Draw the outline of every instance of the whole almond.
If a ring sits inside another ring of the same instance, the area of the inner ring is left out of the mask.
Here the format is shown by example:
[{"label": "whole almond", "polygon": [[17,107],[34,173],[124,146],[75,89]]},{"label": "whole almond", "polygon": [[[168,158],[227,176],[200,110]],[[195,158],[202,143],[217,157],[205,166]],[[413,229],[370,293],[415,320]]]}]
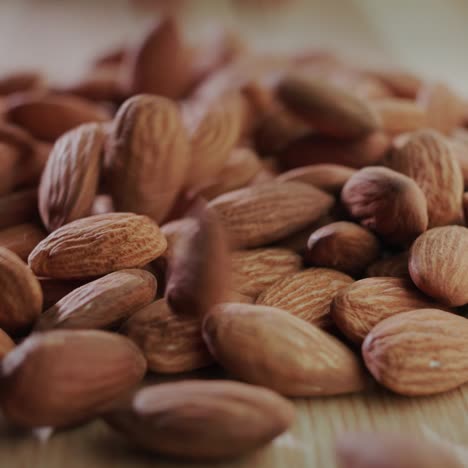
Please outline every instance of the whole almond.
[{"label": "whole almond", "polygon": [[358,391],[365,387],[359,360],[344,344],[313,325],[307,323],[283,310],[272,307],[233,303],[226,303],[215,308],[203,321],[203,336],[210,351],[218,362],[231,373],[245,381],[270,388],[287,396],[304,397],[340,394]]},{"label": "whole almond", "polygon": [[311,186],[297,182],[278,182],[274,181],[230,192],[213,199],[208,205],[219,215],[221,221],[225,227],[233,245],[238,248],[262,246],[280,239],[298,230],[315,221],[332,207],[334,201],[331,196]]},{"label": "whole almond", "polygon": [[110,406],[115,400],[124,396],[142,380],[146,369],[146,364],[142,354],[129,339],[109,332],[89,330],[58,330],[32,335],[13,350],[2,360],[0,382],[1,405],[8,421],[23,427],[39,427],[44,426],[63,427],[83,422],[96,416]]},{"label": "whole almond", "polygon": [[405,279],[410,279],[408,268],[408,264],[409,252],[406,251],[399,254],[384,258],[375,262],[367,267],[366,276],[371,277],[393,277]]},{"label": "whole almond", "polygon": [[381,236],[387,243],[407,245],[427,229],[428,217],[426,200],[423,192],[411,178],[383,167],[369,167],[360,170],[348,180],[341,193],[341,199],[352,216],[360,221],[362,225],[372,230]]},{"label": "whole almond", "polygon": [[352,278],[345,274],[335,270],[324,268],[311,268],[300,272],[287,275],[282,278],[267,288],[258,296],[256,303],[260,305],[275,307],[286,311],[308,322],[320,327],[328,326],[331,322],[329,314],[332,301],[336,294],[342,289],[347,287],[353,282]]},{"label": "whole almond", "polygon": [[422,130],[412,134],[401,148],[395,148],[389,155],[387,159],[387,165],[392,169],[408,176],[415,180],[426,196],[429,218],[429,227],[454,224],[460,221],[461,216],[463,189],[464,185],[463,177],[452,146],[442,135],[432,130]]},{"label": "whole almond", "polygon": [[19,92],[39,90],[44,87],[44,78],[38,71],[26,70],[24,71],[19,71],[5,75],[0,77],[0,95],[4,96]]},{"label": "whole almond", "polygon": [[362,346],[363,355],[366,365],[377,381],[394,392],[409,396],[428,395],[448,391],[468,382],[468,358],[466,337],[468,332],[468,321],[463,317],[436,309],[419,309],[397,315],[386,319],[375,326],[367,336]]},{"label": "whole almond", "polygon": [[468,264],[467,260],[468,250],[468,229],[460,226],[446,226],[429,230],[418,238],[411,248],[409,260],[409,272],[413,281],[420,290],[440,301],[451,306],[460,306],[468,303]]},{"label": "whole almond", "polygon": [[165,251],[167,244],[163,235],[156,224],[146,216],[142,216],[131,213],[112,213],[103,215],[97,215],[75,221],[59,228],[39,243],[31,253],[28,260],[33,271],[39,276],[67,279],[83,278],[102,275],[123,269],[143,266],[158,257]]},{"label": "whole almond", "polygon": [[35,330],[42,331],[53,329],[105,329],[114,327],[120,324],[132,314],[152,301],[156,294],[157,281],[152,274],[146,271],[135,269],[117,271],[75,289],[42,314],[36,324]]},{"label": "whole almond", "polygon": [[120,332],[132,339],[142,351],[147,361],[149,369],[155,372],[169,374],[191,371],[211,364],[213,360],[202,338],[201,331],[201,323],[199,318],[174,313],[167,304],[166,299],[160,299],[135,312],[123,325]]},{"label": "whole almond", "polygon": [[110,189],[116,209],[120,211],[131,211],[147,215],[159,222],[166,217],[185,181],[190,160],[188,137],[182,123],[179,111],[176,104],[165,98],[147,95],[139,95],[131,98],[122,105],[115,117],[112,131],[109,139],[106,157],[109,172],[108,176]]},{"label": "whole almond", "polygon": [[335,269],[351,275],[360,275],[366,267],[378,258],[380,251],[380,244],[377,238],[368,230],[356,224],[344,221],[340,221],[323,226],[312,233],[308,240],[305,258],[306,262],[313,266],[325,267]]},{"label": "whole almond", "polygon": [[292,404],[268,389],[236,382],[215,380],[207,381],[186,380],[182,382],[168,383],[147,387],[136,393],[129,407],[108,415],[105,419],[112,427],[131,439],[135,444],[152,452],[194,460],[218,460],[242,455],[266,444],[283,432],[291,425],[294,418],[294,408]]},{"label": "whole almond", "polygon": [[358,281],[339,291],[335,296],[331,305],[331,316],[333,321],[348,338],[355,343],[361,344],[367,335],[375,325],[389,317],[400,313],[418,309],[435,307],[439,306],[435,301],[423,294],[408,280],[397,278],[382,277],[378,278],[368,278]]},{"label": "whole almond", "polygon": [[26,223],[4,229],[0,229],[0,246],[8,249],[18,255],[22,260],[27,261],[28,257],[31,252],[37,245],[40,242],[47,236],[46,232],[36,224],[30,223]]},{"label": "whole almond", "polygon": [[51,153],[42,176],[39,191],[39,209],[43,223],[50,232],[63,225],[75,220],[89,215],[97,191],[98,179],[100,174],[101,158],[106,135],[99,124],[84,124],[66,133],[57,140]]}]

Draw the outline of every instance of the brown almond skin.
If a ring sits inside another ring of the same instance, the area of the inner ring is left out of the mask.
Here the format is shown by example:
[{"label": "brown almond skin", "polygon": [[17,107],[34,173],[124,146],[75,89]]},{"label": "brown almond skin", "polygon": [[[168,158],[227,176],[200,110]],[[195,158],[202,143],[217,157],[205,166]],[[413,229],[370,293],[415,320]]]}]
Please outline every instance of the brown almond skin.
[{"label": "brown almond skin", "polygon": [[301,229],[315,221],[328,211],[334,205],[334,200],[330,195],[315,188],[299,182],[285,182],[281,183],[274,181],[230,192],[213,199],[208,205],[218,214],[230,238],[232,246],[237,248],[258,247],[273,242]]},{"label": "brown almond skin", "polygon": [[392,169],[413,178],[422,190],[427,200],[427,206],[429,217],[429,227],[433,227],[459,223],[461,219],[462,201],[464,186],[463,176],[454,151],[448,140],[441,134],[433,130],[421,130],[410,135],[406,142],[402,147],[394,149],[387,157],[386,165]]},{"label": "brown almond skin", "polygon": [[138,446],[155,453],[193,460],[219,460],[239,456],[265,445],[288,428],[294,420],[294,408],[292,404],[268,389],[231,381],[204,381],[188,380],[183,382],[169,383],[146,387],[136,393],[129,407],[106,417],[106,421],[115,429],[130,439]]},{"label": "brown almond skin", "polygon": [[1,364],[0,389],[2,407],[7,420],[16,425],[24,427],[40,427],[44,426],[63,427],[74,425],[95,417],[109,407],[115,400],[124,396],[140,382],[145,374],[146,364],[143,356],[136,346],[126,338],[109,332],[90,330],[57,330],[31,335],[4,358]]},{"label": "brown almond skin", "polygon": [[356,282],[338,291],[333,300],[330,308],[333,321],[344,334],[354,343],[361,344],[367,335],[375,325],[389,317],[400,313],[422,308],[441,307],[435,301],[420,292],[411,281],[399,278],[382,277],[378,278],[367,278]]},{"label": "brown almond skin", "polygon": [[45,85],[43,76],[38,71],[26,70],[24,71],[19,71],[0,77],[0,95],[5,96],[15,93],[20,92],[36,90],[40,90]]},{"label": "brown almond skin", "polygon": [[41,176],[51,152],[53,145],[50,143],[37,141],[33,150],[29,155],[23,157],[21,162],[22,166],[16,172],[15,189],[19,190],[39,186]]},{"label": "brown almond skin", "polygon": [[0,360],[3,359],[6,354],[12,350],[15,346],[15,344],[8,334],[6,333],[1,329],[0,330]]},{"label": "brown almond skin", "polygon": [[361,224],[380,235],[386,242],[399,245],[406,245],[412,242],[415,238],[426,230],[428,225],[428,217],[426,200],[423,192],[412,179],[396,172],[383,167],[369,167],[360,170],[348,180],[341,193],[341,199],[353,218],[360,220]]},{"label": "brown almond skin", "polygon": [[21,161],[21,155],[19,149],[11,145],[0,142],[0,196],[10,193],[13,189],[15,185],[16,173],[20,170],[19,165]]},{"label": "brown almond skin", "polygon": [[375,326],[367,336],[362,346],[362,351],[366,366],[379,383],[397,393],[410,396],[429,395],[448,391],[456,388],[468,381],[468,358],[466,337],[468,332],[468,321],[463,317],[436,309],[419,309],[397,315],[386,319]]},{"label": "brown almond skin", "polygon": [[361,274],[366,267],[378,258],[380,251],[380,244],[377,238],[368,230],[356,224],[344,221],[340,221],[322,227],[312,233],[308,240],[305,260],[309,265],[330,268],[338,270],[353,276],[357,276]]},{"label": "brown almond skin", "polygon": [[406,70],[390,68],[385,69],[380,69],[366,70],[367,74],[378,79],[384,83],[384,85],[388,87],[396,97],[411,99],[415,99],[423,83],[422,79],[418,76]]},{"label": "brown almond skin", "polygon": [[151,302],[156,295],[157,283],[155,277],[147,271],[135,269],[117,271],[77,288],[64,297],[40,316],[35,326],[35,331],[44,331],[52,329],[107,329],[112,328],[121,323],[133,313]]},{"label": "brown almond skin", "polygon": [[339,138],[354,138],[366,135],[379,128],[379,119],[365,101],[360,99],[342,88],[325,81],[317,79],[313,80],[296,77],[287,77],[279,84],[278,95],[282,102],[292,111],[313,127],[322,133]]},{"label": "brown almond skin", "polygon": [[37,224],[29,223],[25,223],[3,229],[0,229],[0,246],[8,249],[18,255],[23,261],[27,261],[29,255],[36,246],[40,242],[46,237],[47,233]]},{"label": "brown almond skin", "polygon": [[120,332],[133,340],[142,351],[147,361],[149,370],[159,373],[169,374],[192,371],[199,368],[204,367],[212,363],[213,359],[207,349],[201,334],[201,323],[199,318],[174,313],[167,304],[166,299],[160,299],[135,312],[123,325]]},{"label": "brown almond skin", "polygon": [[419,237],[412,246],[409,259],[409,273],[417,287],[428,295],[450,306],[460,306],[468,303],[468,229],[461,226],[447,226],[431,229]]},{"label": "brown almond skin", "polygon": [[39,209],[42,221],[47,229],[51,232],[65,224],[89,215],[97,191],[100,172],[101,158],[106,136],[100,124],[84,124],[64,134],[55,144],[43,172],[39,189]]},{"label": "brown almond skin", "polygon": [[0,247],[0,294],[2,298],[0,310],[0,327],[6,332],[10,334],[15,334],[28,330],[39,315],[42,309],[42,292],[38,281],[29,267],[15,254],[4,247]]},{"label": "brown almond skin", "polygon": [[264,290],[257,298],[256,304],[282,309],[303,320],[320,327],[330,326],[330,306],[335,295],[341,290],[353,282],[352,278],[345,274],[335,270],[324,268],[311,268],[299,272],[287,275]]},{"label": "brown almond skin", "polygon": [[38,278],[43,295],[43,311],[47,310],[73,291],[87,283],[85,280],[66,280],[49,278],[45,278]]},{"label": "brown almond skin", "polygon": [[468,189],[468,129],[456,129],[450,141],[455,155],[458,161],[463,177],[464,182],[465,190]]},{"label": "brown almond skin", "polygon": [[185,182],[190,161],[188,134],[182,124],[181,117],[176,103],[162,97],[146,95],[137,95],[127,100],[120,108],[114,119],[113,127],[109,137],[106,155],[106,164],[108,168],[107,179],[116,210],[134,212],[147,215],[160,223],[168,214]]},{"label": "brown almond skin", "polygon": [[293,397],[304,397],[341,394],[358,391],[364,387],[363,375],[358,359],[344,344],[313,325],[307,323],[283,310],[272,307],[233,303],[226,303],[215,308],[203,321],[203,337],[210,351],[217,361],[232,374],[249,383],[265,386],[285,395]]},{"label": "brown almond skin", "polygon": [[76,279],[102,275],[123,269],[141,267],[160,256],[165,250],[167,246],[166,240],[156,224],[147,217],[130,213],[112,213],[92,216],[78,220],[61,227],[52,233],[36,246],[28,258],[29,264],[36,275],[40,276],[65,279]]},{"label": "brown almond skin", "polygon": [[381,259],[373,263],[367,268],[366,275],[368,277],[392,277],[406,279],[410,279],[408,268],[409,251],[405,251],[400,254]]}]

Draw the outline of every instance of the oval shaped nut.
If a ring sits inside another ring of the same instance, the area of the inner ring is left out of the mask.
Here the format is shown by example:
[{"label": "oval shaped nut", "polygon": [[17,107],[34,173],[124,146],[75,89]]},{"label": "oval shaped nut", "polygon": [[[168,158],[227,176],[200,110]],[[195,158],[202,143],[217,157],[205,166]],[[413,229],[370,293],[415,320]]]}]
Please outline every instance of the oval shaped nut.
[{"label": "oval shaped nut", "polygon": [[438,132],[431,130],[421,130],[410,135],[404,144],[390,153],[385,164],[392,169],[413,178],[422,190],[427,200],[427,206],[429,217],[429,227],[433,227],[457,223],[461,221],[462,203],[464,185],[463,176],[452,145]]},{"label": "oval shaped nut", "polygon": [[306,262],[310,265],[335,269],[351,275],[360,275],[367,266],[378,258],[380,251],[380,244],[377,238],[368,230],[360,226],[350,222],[340,221],[323,226],[312,233],[307,242],[307,249],[305,255]]},{"label": "oval shaped nut", "polygon": [[362,346],[362,352],[367,367],[378,382],[394,392],[412,396],[436,394],[454,389],[468,381],[468,357],[467,346],[468,322],[466,318],[436,309],[418,309],[391,317],[376,325],[368,335]]},{"label": "oval shaped nut", "polygon": [[37,188],[14,192],[0,197],[0,228],[5,228],[33,221],[38,216],[37,199]]},{"label": "oval shaped nut", "polygon": [[29,256],[28,262],[35,274],[39,276],[67,279],[76,279],[102,275],[123,269],[141,267],[160,256],[166,249],[168,243],[156,224],[149,217],[128,213],[110,213],[103,215],[97,215],[80,219],[61,227],[52,233],[36,246]]},{"label": "oval shaped nut", "polygon": [[9,121],[29,131],[35,138],[49,142],[53,142],[66,132],[84,123],[108,121],[110,117],[104,108],[89,101],[72,95],[58,95],[46,94],[42,95],[26,93],[21,95],[16,95],[9,100],[7,104],[6,117]]},{"label": "oval shaped nut", "polygon": [[136,393],[129,408],[108,415],[105,420],[115,429],[131,439],[136,445],[152,452],[195,460],[213,460],[242,455],[266,444],[289,428],[294,419],[294,405],[268,389],[231,381],[212,380],[208,381],[187,380],[182,382],[168,383],[146,387]]},{"label": "oval shaped nut", "polygon": [[6,333],[1,329],[0,330],[0,359],[3,359],[6,354],[12,350],[15,346],[15,344],[8,334]]},{"label": "oval shaped nut", "polygon": [[417,287],[428,295],[450,306],[460,306],[468,303],[468,229],[460,226],[446,226],[429,230],[418,238],[411,248],[409,260],[409,273]]},{"label": "oval shaped nut", "polygon": [[278,87],[278,95],[281,101],[292,111],[313,127],[322,133],[341,138],[356,138],[366,135],[379,128],[380,124],[378,117],[366,102],[342,88],[324,80],[303,78],[290,76],[282,80]]},{"label": "oval shaped nut", "polygon": [[381,259],[373,263],[367,268],[366,275],[368,277],[392,277],[406,279],[410,279],[408,268],[409,252],[407,251],[402,252],[402,253]]},{"label": "oval shaped nut", "polygon": [[155,298],[157,285],[155,277],[147,271],[135,269],[121,270],[110,274],[77,288],[61,299],[41,315],[35,326],[35,330],[40,331],[52,329],[91,329],[110,328],[120,324],[133,313],[151,302]]},{"label": "oval shaped nut", "polygon": [[335,270],[324,268],[311,268],[303,271],[285,276],[263,291],[256,300],[256,304],[283,309],[296,316],[308,322],[320,327],[328,326],[331,321],[329,315],[331,302],[339,291],[351,284],[354,280],[345,274]]},{"label": "oval shaped nut", "polygon": [[348,180],[356,171],[355,169],[338,164],[328,164],[325,163],[306,166],[290,170],[277,177],[277,180],[282,181],[297,181],[312,185],[320,189],[333,194],[339,193],[344,185]]},{"label": "oval shaped nut", "polygon": [[63,225],[75,220],[89,215],[97,192],[102,153],[106,136],[100,124],[85,124],[68,132],[59,138],[55,144],[42,174],[39,190],[39,209],[43,223],[48,230],[52,231]]},{"label": "oval shaped nut", "polygon": [[364,378],[358,358],[340,341],[316,327],[280,309],[257,305],[226,303],[215,308],[203,321],[203,336],[211,353],[224,368],[234,375],[247,382],[267,387],[288,396],[303,397],[340,394],[358,391],[364,387]]},{"label": "oval shaped nut", "polygon": [[143,356],[136,346],[129,339],[110,332],[87,330],[56,330],[31,335],[6,356],[1,364],[0,387],[1,405],[8,421],[23,427],[37,427],[46,426],[61,427],[73,425],[95,417],[109,407],[114,401],[127,395],[142,379],[146,370],[146,364]]},{"label": "oval shaped nut", "polygon": [[27,223],[14,226],[4,229],[0,229],[0,247],[5,247],[19,256],[23,261],[27,261],[27,259],[32,250],[45,238],[47,234],[38,224]]},{"label": "oval shaped nut", "polygon": [[160,299],[135,312],[123,325],[120,331],[134,341],[142,351],[147,361],[148,368],[154,372],[168,374],[192,371],[211,364],[213,360],[202,338],[201,329],[201,323],[199,318],[174,313],[167,304],[166,299]]},{"label": "oval shaped nut", "polygon": [[302,260],[300,256],[291,250],[279,248],[263,248],[259,249],[236,251],[231,254],[231,263],[233,288],[240,293],[255,298],[264,290],[285,276],[299,271],[302,264]]},{"label": "oval shaped nut", "polygon": [[107,173],[108,182],[115,206],[118,211],[128,211],[147,215],[159,222],[167,216],[185,182],[190,161],[190,154],[188,136],[181,119],[177,104],[165,98],[147,95],[138,95],[129,99],[121,106],[114,119],[114,123],[108,142],[106,156]]},{"label": "oval shaped nut", "polygon": [[14,253],[4,247],[0,247],[0,327],[9,334],[14,334],[19,332],[23,332],[30,328],[41,312],[43,299],[40,284],[29,267]]},{"label": "oval shaped nut", "polygon": [[390,244],[399,244],[406,245],[410,243],[427,229],[428,217],[426,199],[423,192],[412,179],[399,173],[383,167],[368,167],[360,170],[348,180],[341,193],[341,199],[345,206],[352,216],[360,221],[362,225],[375,232]]},{"label": "oval shaped nut", "polygon": [[375,325],[389,317],[400,313],[423,308],[440,307],[435,301],[420,292],[411,281],[398,278],[383,277],[379,278],[368,278],[360,280],[341,290],[336,294],[331,305],[331,317],[340,330],[354,343],[361,344],[367,335]]},{"label": "oval shaped nut", "polygon": [[273,181],[229,192],[214,199],[207,205],[217,213],[229,236],[233,247],[239,248],[254,247],[259,247],[283,238],[315,221],[328,211],[334,204],[333,197],[311,186],[297,182],[287,182],[281,183]]}]

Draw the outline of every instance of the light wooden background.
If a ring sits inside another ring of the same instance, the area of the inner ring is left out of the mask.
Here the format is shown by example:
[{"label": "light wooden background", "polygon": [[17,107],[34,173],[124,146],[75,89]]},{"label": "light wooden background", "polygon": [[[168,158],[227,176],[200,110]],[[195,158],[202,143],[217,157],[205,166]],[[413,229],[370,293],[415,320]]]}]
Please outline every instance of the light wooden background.
[{"label": "light wooden background", "polygon": [[[193,0],[183,19],[193,37],[205,33],[215,24],[226,24],[237,28],[260,48],[283,50],[312,46],[336,48],[356,60],[374,63],[397,63],[433,78],[445,79],[468,96],[468,62],[466,52],[468,41],[468,0],[297,0],[295,7],[277,12],[263,11],[249,15],[234,9],[224,0]],[[447,440],[468,445],[468,387],[451,393],[429,398],[409,399],[395,396],[385,392],[334,398],[297,401],[297,421],[292,429],[269,446],[244,459],[211,465],[218,468],[335,468],[333,445],[335,436],[343,430],[374,429],[420,434],[430,431]],[[115,44],[139,37],[151,18],[146,11],[129,9],[126,0],[93,1],[37,0],[0,0],[0,73],[27,66],[41,68],[55,81],[66,81],[75,78],[93,55]],[[38,435],[26,437],[0,424],[0,467],[11,468],[154,468],[205,467],[201,465],[177,463],[133,451],[99,421],[83,427],[58,434],[43,442]]]}]

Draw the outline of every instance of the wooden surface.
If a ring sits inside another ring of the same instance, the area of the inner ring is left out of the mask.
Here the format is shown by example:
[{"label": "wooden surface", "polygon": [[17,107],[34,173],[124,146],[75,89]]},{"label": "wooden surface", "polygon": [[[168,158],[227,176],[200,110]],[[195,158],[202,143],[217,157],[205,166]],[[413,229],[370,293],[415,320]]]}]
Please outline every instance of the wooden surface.
[{"label": "wooden surface", "polygon": [[[194,0],[184,19],[193,36],[207,30],[207,17],[212,23],[217,21],[240,28],[243,36],[255,42],[259,48],[287,49],[310,46],[335,47],[357,60],[384,63],[398,63],[434,78],[446,79],[460,90],[468,94],[468,63],[464,49],[468,38],[468,3],[463,0],[395,0],[391,2],[376,0],[299,0],[296,7],[276,14],[269,12],[248,16],[229,7],[225,1]],[[297,400],[297,419],[293,428],[269,446],[244,459],[211,465],[215,467],[296,468],[335,468],[333,444],[340,431],[373,429],[418,434],[430,432],[446,440],[468,445],[468,386],[453,392],[429,398],[403,398],[382,391],[367,394],[323,399]],[[124,0],[103,1],[1,0],[0,5],[0,72],[13,70],[20,66],[42,67],[55,81],[65,81],[77,76],[91,56],[114,44],[139,36],[151,18],[144,11],[129,11]],[[83,427],[57,434],[44,441],[44,432],[32,436],[12,431],[0,423],[0,467],[11,468],[150,468],[203,467],[207,464],[177,463],[136,452],[117,436],[110,432],[102,422],[98,421]]]}]

